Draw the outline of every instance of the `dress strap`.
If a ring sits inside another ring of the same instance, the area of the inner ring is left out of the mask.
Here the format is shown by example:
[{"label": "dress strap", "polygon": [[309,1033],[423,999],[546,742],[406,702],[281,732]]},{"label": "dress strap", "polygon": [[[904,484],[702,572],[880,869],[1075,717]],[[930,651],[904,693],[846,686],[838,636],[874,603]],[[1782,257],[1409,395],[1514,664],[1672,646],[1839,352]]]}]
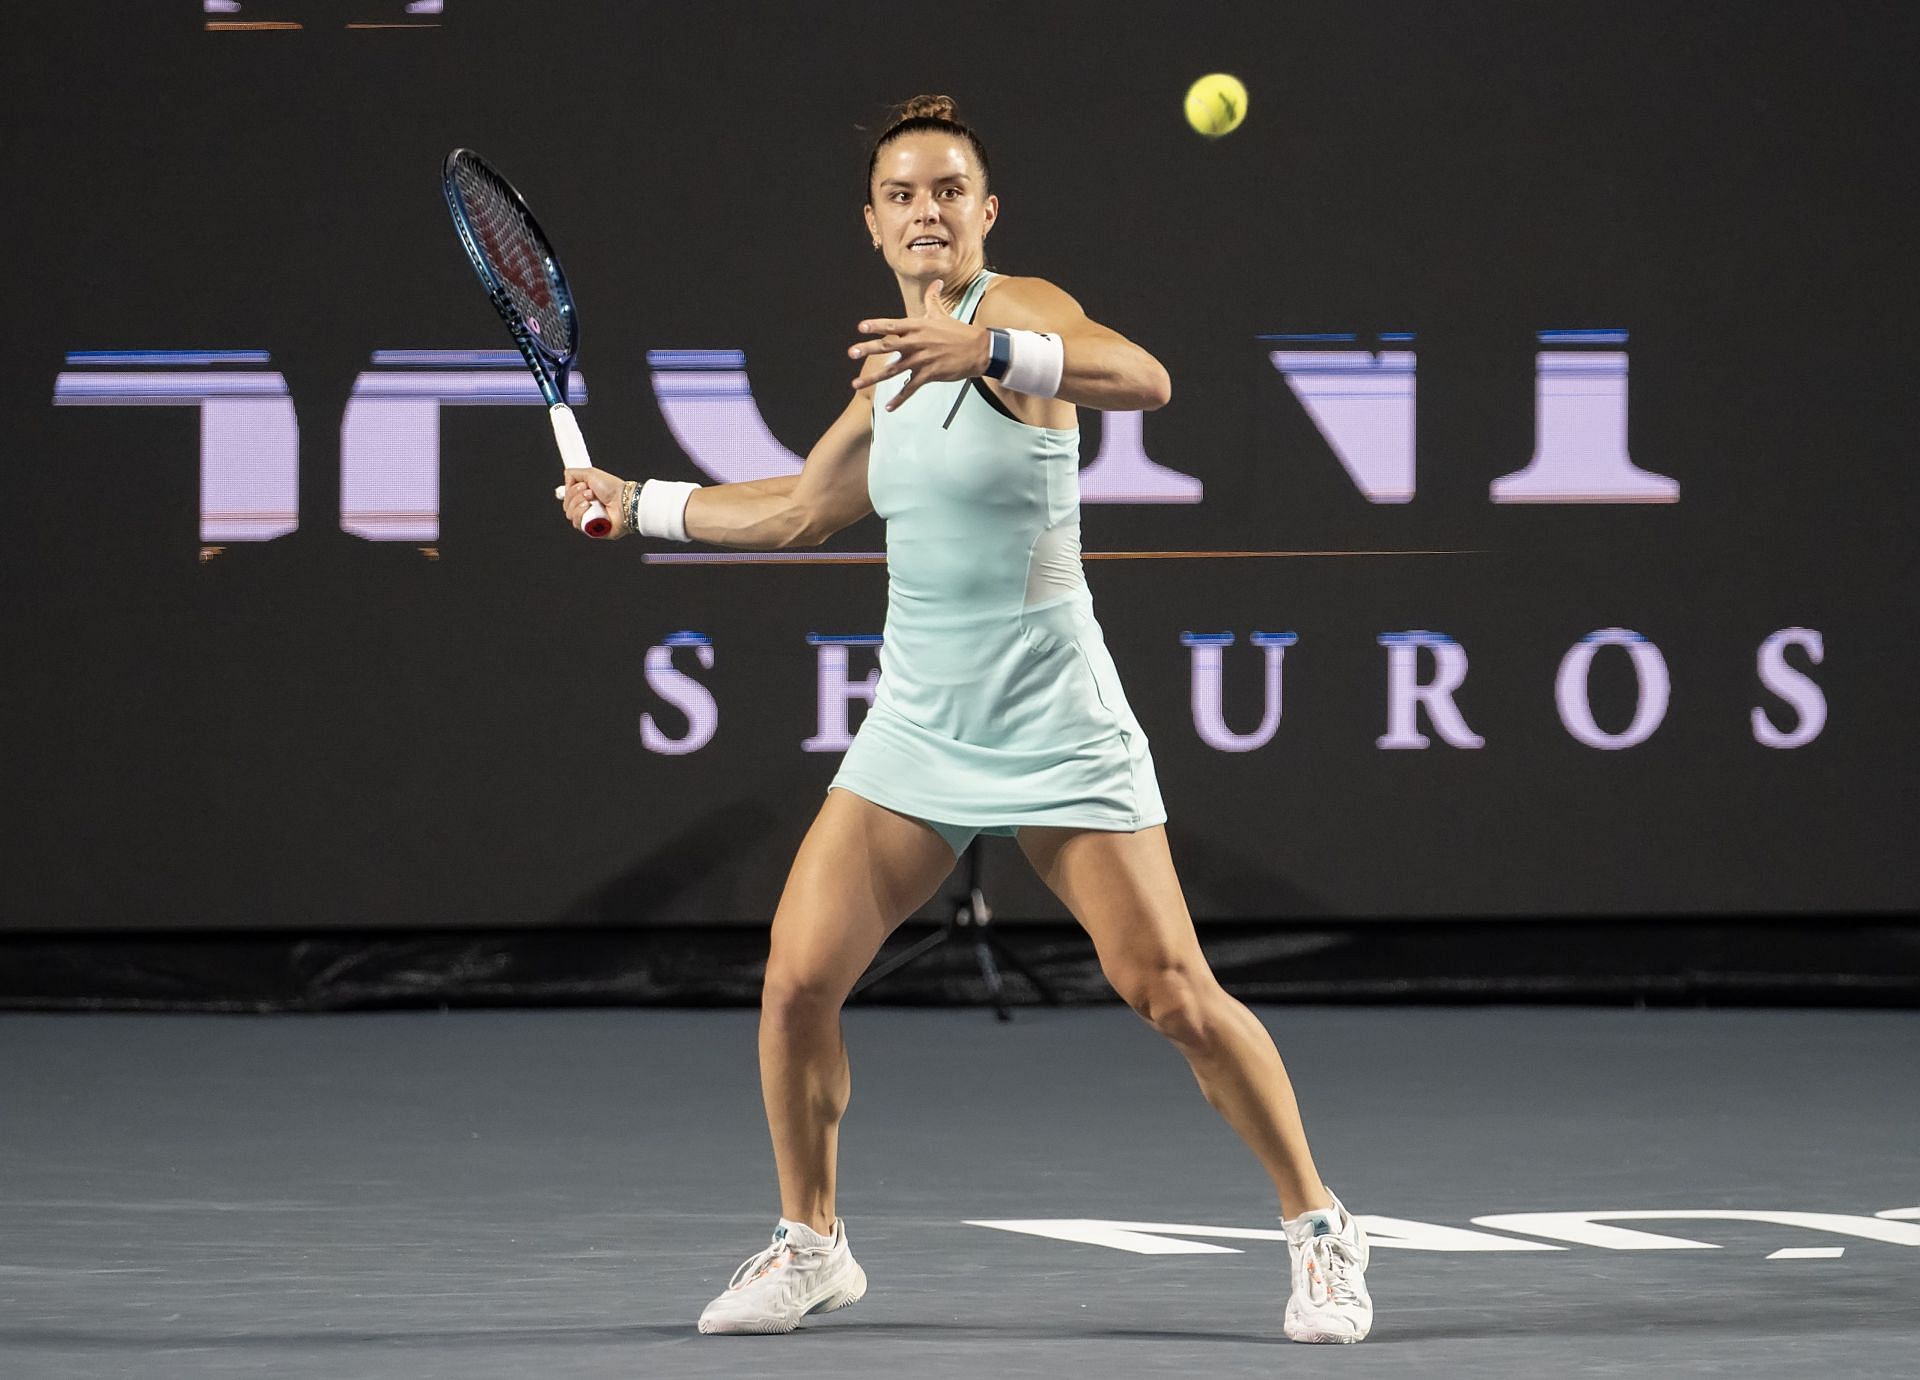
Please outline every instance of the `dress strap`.
[{"label": "dress strap", "polygon": [[983,269],[979,272],[968,286],[954,311],[955,319],[965,322],[971,322],[988,285],[996,275],[992,271]]}]

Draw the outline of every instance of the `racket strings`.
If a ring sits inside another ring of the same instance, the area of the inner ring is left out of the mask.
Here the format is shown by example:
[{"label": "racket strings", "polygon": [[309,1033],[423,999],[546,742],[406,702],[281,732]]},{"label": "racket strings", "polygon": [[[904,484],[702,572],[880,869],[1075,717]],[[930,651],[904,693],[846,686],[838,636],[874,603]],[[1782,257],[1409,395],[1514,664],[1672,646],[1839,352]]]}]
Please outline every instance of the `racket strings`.
[{"label": "racket strings", "polygon": [[551,253],[519,198],[485,167],[461,158],[453,169],[455,183],[481,251],[518,315],[536,339],[557,358],[572,354],[572,319],[563,296],[555,290]]}]

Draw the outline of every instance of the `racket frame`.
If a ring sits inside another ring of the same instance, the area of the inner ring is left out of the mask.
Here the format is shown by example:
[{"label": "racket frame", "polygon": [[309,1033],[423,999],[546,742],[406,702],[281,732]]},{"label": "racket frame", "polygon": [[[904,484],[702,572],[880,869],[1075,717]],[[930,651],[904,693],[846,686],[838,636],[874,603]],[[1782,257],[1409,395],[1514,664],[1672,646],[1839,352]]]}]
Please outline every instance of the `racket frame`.
[{"label": "racket frame", "polygon": [[[579,324],[572,291],[548,236],[515,186],[488,161],[472,149],[462,147],[452,150],[442,162],[442,189],[464,251],[533,376],[546,405],[565,467],[591,468],[591,459],[567,398],[571,370],[578,352]],[[530,329],[480,243],[455,175],[456,164],[463,159],[473,162],[513,200],[535,238],[538,257],[569,330],[568,349],[563,353],[553,349]],[[606,536],[612,527],[603,505],[594,500],[583,515],[580,529],[595,537]]]}]

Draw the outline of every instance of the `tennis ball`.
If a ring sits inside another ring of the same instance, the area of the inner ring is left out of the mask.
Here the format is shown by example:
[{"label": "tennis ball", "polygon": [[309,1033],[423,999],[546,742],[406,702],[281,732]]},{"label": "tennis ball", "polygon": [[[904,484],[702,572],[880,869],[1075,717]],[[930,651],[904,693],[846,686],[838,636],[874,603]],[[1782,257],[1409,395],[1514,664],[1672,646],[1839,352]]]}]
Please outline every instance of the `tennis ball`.
[{"label": "tennis ball", "polygon": [[1202,77],[1193,83],[1185,96],[1185,112],[1189,123],[1198,132],[1209,137],[1223,136],[1238,127],[1246,113],[1248,101],[1246,87],[1237,77],[1223,73],[1213,73]]}]

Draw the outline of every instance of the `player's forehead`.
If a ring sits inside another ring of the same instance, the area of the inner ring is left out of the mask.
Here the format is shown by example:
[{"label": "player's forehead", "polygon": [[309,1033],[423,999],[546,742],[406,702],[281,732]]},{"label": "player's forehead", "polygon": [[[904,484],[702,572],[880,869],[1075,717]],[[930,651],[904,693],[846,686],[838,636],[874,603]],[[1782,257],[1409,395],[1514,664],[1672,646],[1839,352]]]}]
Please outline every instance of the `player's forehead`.
[{"label": "player's forehead", "polygon": [[979,170],[964,139],[935,130],[923,130],[900,135],[882,148],[876,161],[874,179],[876,189],[898,184],[910,188],[952,180],[963,180],[970,185],[978,180]]}]

